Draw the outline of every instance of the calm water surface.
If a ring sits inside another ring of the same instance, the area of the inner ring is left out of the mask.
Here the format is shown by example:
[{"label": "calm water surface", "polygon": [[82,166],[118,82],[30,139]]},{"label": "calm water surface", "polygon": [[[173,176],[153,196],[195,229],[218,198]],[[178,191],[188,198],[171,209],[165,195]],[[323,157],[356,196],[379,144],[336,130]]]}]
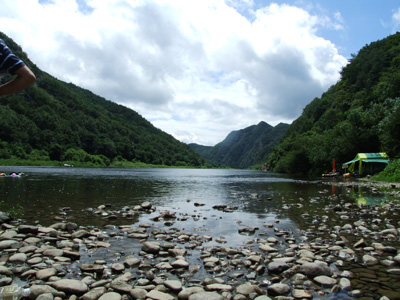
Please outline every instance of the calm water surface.
[{"label": "calm water surface", "polygon": [[[91,212],[100,205],[109,204],[111,211],[117,211],[149,201],[159,210],[169,210],[198,217],[189,226],[201,226],[214,229],[212,233],[226,237],[244,226],[259,226],[279,220],[281,226],[286,226],[293,230],[302,229],[303,223],[302,213],[321,215],[321,211],[337,194],[351,202],[362,201],[370,205],[382,201],[382,195],[375,195],[361,189],[351,190],[334,185],[320,184],[315,181],[295,179],[282,175],[267,172],[239,170],[167,169],[140,168],[136,169],[83,168],[51,167],[2,167],[1,172],[26,172],[26,176],[18,178],[0,177],[0,200],[6,210],[20,204],[23,209],[23,219],[29,224],[38,223],[45,226],[55,223],[55,217],[61,216],[82,226],[96,226],[101,227],[111,223]],[[146,222],[150,216],[144,213],[133,220],[120,219],[112,221],[116,225]],[[215,204],[239,207],[226,219],[226,214],[212,208]],[[301,208],[286,209],[301,202]],[[201,203],[205,206],[195,206],[194,203]],[[236,225],[231,225],[233,219]],[[70,208],[62,211],[66,207]]]},{"label": "calm water surface", "polygon": [[[376,195],[360,188],[351,188],[338,186],[327,181],[322,184],[316,180],[304,180],[266,172],[239,170],[145,169],[101,169],[41,167],[2,167],[1,172],[26,172],[26,176],[20,178],[0,177],[0,199],[3,203],[3,208],[8,209],[20,205],[23,209],[23,218],[27,224],[39,224],[46,226],[55,223],[55,218],[63,218],[82,226],[95,226],[102,228],[109,224],[122,225],[143,223],[152,224],[151,218],[166,210],[177,212],[178,216],[188,216],[184,222],[175,222],[174,227],[191,232],[202,232],[224,241],[227,246],[240,246],[256,238],[239,234],[238,230],[245,227],[259,227],[258,234],[266,236],[273,235],[273,229],[269,229],[265,224],[273,224],[276,229],[291,231],[300,243],[304,232],[310,224],[310,220],[301,216],[308,213],[315,220],[328,213],[323,209],[329,204],[338,204],[339,200],[352,203],[359,202],[373,205],[389,199],[383,194]],[[110,214],[114,213],[119,216],[122,210],[138,205],[149,200],[157,209],[155,213],[140,213],[131,218],[119,218],[110,221],[92,212],[99,206],[106,204],[110,205]],[[112,255],[113,249],[82,258],[90,262],[105,255]],[[215,205],[233,206],[237,208],[233,213],[227,213],[214,209]],[[165,225],[161,222],[153,225],[161,228]],[[117,244],[112,247],[120,247],[115,252],[126,246]],[[215,238],[208,245],[215,245]],[[327,226],[335,226],[328,221]],[[194,205],[201,202],[202,206]]]}]

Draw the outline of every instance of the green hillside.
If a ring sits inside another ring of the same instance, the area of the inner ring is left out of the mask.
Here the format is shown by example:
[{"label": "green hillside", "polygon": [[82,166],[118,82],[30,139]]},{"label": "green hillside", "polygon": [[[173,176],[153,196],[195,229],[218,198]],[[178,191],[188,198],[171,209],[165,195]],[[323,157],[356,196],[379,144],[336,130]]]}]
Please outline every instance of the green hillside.
[{"label": "green hillside", "polygon": [[276,172],[319,174],[330,170],[332,159],[336,159],[337,165],[353,159],[358,152],[387,152],[391,158],[399,157],[400,148],[400,32],[381,40],[374,42],[362,48],[357,55],[353,55],[350,63],[341,71],[341,80],[319,98],[315,98],[310,104],[305,107],[301,116],[291,124],[279,145],[275,147],[268,159],[268,164]]},{"label": "green hillside", "polygon": [[231,132],[223,141],[212,147],[202,146],[194,144],[190,144],[191,147],[209,161],[219,166],[227,166],[233,168],[248,168],[256,164],[261,164],[266,161],[272,149],[277,143],[288,127],[290,125],[281,123],[274,127],[264,122],[260,122],[258,125],[254,125],[241,130]]},{"label": "green hillside", "polygon": [[[177,140],[170,135],[158,129],[134,111],[98,96],[89,91],[61,81],[42,71],[30,61],[25,53],[10,39],[0,32],[0,37],[5,41],[15,54],[25,61],[37,76],[37,82],[20,93],[0,98],[0,159],[20,159],[88,162],[99,165],[108,165],[115,161],[139,162],[158,165],[202,167],[206,164],[205,160],[187,145]],[[1,73],[0,82],[6,81],[10,75]]]}]

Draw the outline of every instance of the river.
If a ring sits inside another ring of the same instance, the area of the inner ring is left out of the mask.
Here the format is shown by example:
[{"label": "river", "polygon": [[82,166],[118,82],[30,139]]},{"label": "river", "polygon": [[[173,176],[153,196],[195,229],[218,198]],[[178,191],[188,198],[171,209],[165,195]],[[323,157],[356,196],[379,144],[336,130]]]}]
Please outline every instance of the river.
[{"label": "river", "polygon": [[[84,226],[90,225],[99,226],[109,224],[109,220],[105,220],[90,212],[101,205],[109,205],[112,210],[119,210],[149,201],[159,209],[173,209],[178,208],[181,213],[201,213],[205,227],[210,222],[203,219],[218,213],[210,207],[217,205],[238,206],[239,208],[233,216],[251,226],[277,219],[296,227],[302,228],[302,221],[297,217],[303,213],[322,209],[330,199],[321,195],[341,196],[354,203],[363,196],[365,204],[376,204],[382,200],[382,195],[377,195],[361,189],[352,190],[337,186],[334,182],[321,185],[318,180],[306,180],[268,172],[239,170],[194,169],[120,168],[122,169],[104,168],[33,167],[2,167],[1,171],[7,174],[13,172],[23,172],[27,174],[22,177],[0,177],[0,198],[6,210],[18,205],[23,208],[23,218],[28,223],[38,223],[45,226],[54,223],[54,217],[67,214],[68,219]],[[284,211],[283,208],[301,202],[303,209],[298,209],[294,215]],[[216,234],[225,234],[225,230],[219,233],[216,224],[210,224]],[[205,204],[204,206],[194,207],[195,202]],[[115,222],[129,223],[130,221],[116,220]]]},{"label": "river", "polygon": [[[181,222],[173,222],[173,226],[189,232],[201,232],[214,237],[209,246],[217,245],[222,243],[230,247],[239,247],[261,236],[271,234],[266,224],[273,224],[276,230],[291,232],[298,242],[304,242],[304,234],[311,222],[318,223],[326,215],[330,213],[324,208],[340,203],[354,203],[375,205],[395,198],[382,193],[373,193],[368,189],[356,186],[338,185],[334,179],[319,179],[312,180],[259,171],[237,170],[130,168],[125,169],[109,168],[39,167],[2,167],[0,172],[26,172],[25,176],[16,178],[8,177],[0,177],[0,199],[3,211],[22,207],[21,217],[25,223],[47,226],[60,220],[74,222],[81,226],[94,226],[100,228],[108,228],[113,225],[151,224],[154,216],[166,210],[175,212]],[[123,213],[147,201],[157,210],[150,213],[137,213],[127,216]],[[239,233],[241,228],[257,228],[257,236]],[[98,256],[93,255],[86,257],[87,261],[103,258],[106,252],[99,252]],[[102,204],[108,208],[101,213],[95,213]],[[224,206],[232,209],[228,213],[215,207]],[[120,251],[125,245],[117,244],[114,252]],[[336,226],[327,218],[324,222],[329,226]],[[162,222],[159,227],[166,226]],[[107,253],[114,251],[110,248]]]}]

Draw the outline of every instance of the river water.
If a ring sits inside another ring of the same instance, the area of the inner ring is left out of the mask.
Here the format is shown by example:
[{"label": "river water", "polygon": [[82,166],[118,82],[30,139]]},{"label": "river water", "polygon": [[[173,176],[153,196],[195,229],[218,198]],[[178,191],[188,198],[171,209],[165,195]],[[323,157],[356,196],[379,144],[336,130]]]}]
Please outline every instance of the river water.
[{"label": "river water", "polygon": [[[7,177],[0,177],[0,199],[3,211],[19,207],[23,208],[22,218],[26,224],[50,225],[61,219],[76,223],[81,226],[94,226],[100,228],[105,228],[110,225],[149,224],[154,216],[165,210],[176,212],[184,221],[174,223],[173,226],[185,231],[200,232],[213,236],[210,246],[221,242],[230,247],[240,247],[256,237],[237,233],[241,228],[252,227],[259,228],[258,234],[268,235],[265,224],[271,224],[279,230],[291,231],[297,242],[302,242],[303,233],[310,224],[310,218],[303,218],[308,214],[314,222],[319,222],[322,216],[329,214],[325,209],[329,205],[335,205],[337,201],[373,205],[392,199],[386,194],[377,194],[359,187],[338,186],[335,181],[307,180],[267,172],[240,170],[176,169],[132,169],[48,167],[2,167],[0,172],[26,172],[25,176],[17,178]],[[125,217],[122,212],[146,201],[150,202],[157,211],[152,213],[140,213]],[[212,208],[216,205],[225,205],[234,209],[228,213]],[[93,212],[101,205],[107,205],[107,212],[99,215]],[[86,260],[93,260],[97,257],[93,255]],[[327,221],[327,226],[335,226]],[[98,258],[106,253],[100,252]],[[125,245],[116,245],[121,249]],[[110,219],[110,214],[116,217]],[[107,253],[113,252],[110,248]]]},{"label": "river water", "polygon": [[[127,206],[131,207],[148,201],[159,209],[179,209],[179,212],[191,214],[198,212],[205,218],[218,213],[210,208],[215,205],[223,205],[240,207],[233,216],[251,226],[277,219],[301,229],[302,223],[297,217],[303,213],[322,209],[330,198],[321,195],[330,196],[340,195],[352,202],[357,202],[361,196],[365,204],[376,204],[382,200],[382,195],[376,195],[360,189],[352,190],[337,186],[334,182],[321,185],[320,181],[289,177],[284,175],[265,172],[241,170],[187,169],[123,168],[119,169],[101,168],[35,167],[2,167],[1,171],[7,174],[11,172],[23,172],[27,174],[22,177],[0,177],[0,200],[6,210],[18,205],[23,208],[23,219],[28,223],[38,223],[44,226],[52,224],[56,216],[68,214],[68,219],[83,226],[103,226],[111,222],[91,213],[91,210],[101,205],[109,205],[112,210],[120,210]],[[301,202],[303,209],[296,210],[296,215],[283,211],[286,207]],[[211,224],[216,235],[225,233],[225,226],[216,226]],[[192,204],[198,202],[206,205],[197,207]],[[117,220],[115,222],[131,223],[131,221]],[[203,221],[207,227],[210,221]]]}]

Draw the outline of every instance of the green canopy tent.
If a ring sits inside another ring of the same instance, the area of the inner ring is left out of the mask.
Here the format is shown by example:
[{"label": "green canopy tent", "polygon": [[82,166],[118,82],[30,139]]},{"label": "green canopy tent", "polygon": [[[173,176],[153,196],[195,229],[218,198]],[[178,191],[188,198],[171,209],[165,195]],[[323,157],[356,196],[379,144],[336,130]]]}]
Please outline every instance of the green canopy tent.
[{"label": "green canopy tent", "polygon": [[385,153],[358,153],[356,157],[352,160],[342,165],[343,169],[347,169],[347,167],[350,172],[354,172],[355,168],[355,165],[358,161],[359,165],[359,175],[362,175],[363,171],[363,163],[370,163],[389,164],[389,156]]}]

